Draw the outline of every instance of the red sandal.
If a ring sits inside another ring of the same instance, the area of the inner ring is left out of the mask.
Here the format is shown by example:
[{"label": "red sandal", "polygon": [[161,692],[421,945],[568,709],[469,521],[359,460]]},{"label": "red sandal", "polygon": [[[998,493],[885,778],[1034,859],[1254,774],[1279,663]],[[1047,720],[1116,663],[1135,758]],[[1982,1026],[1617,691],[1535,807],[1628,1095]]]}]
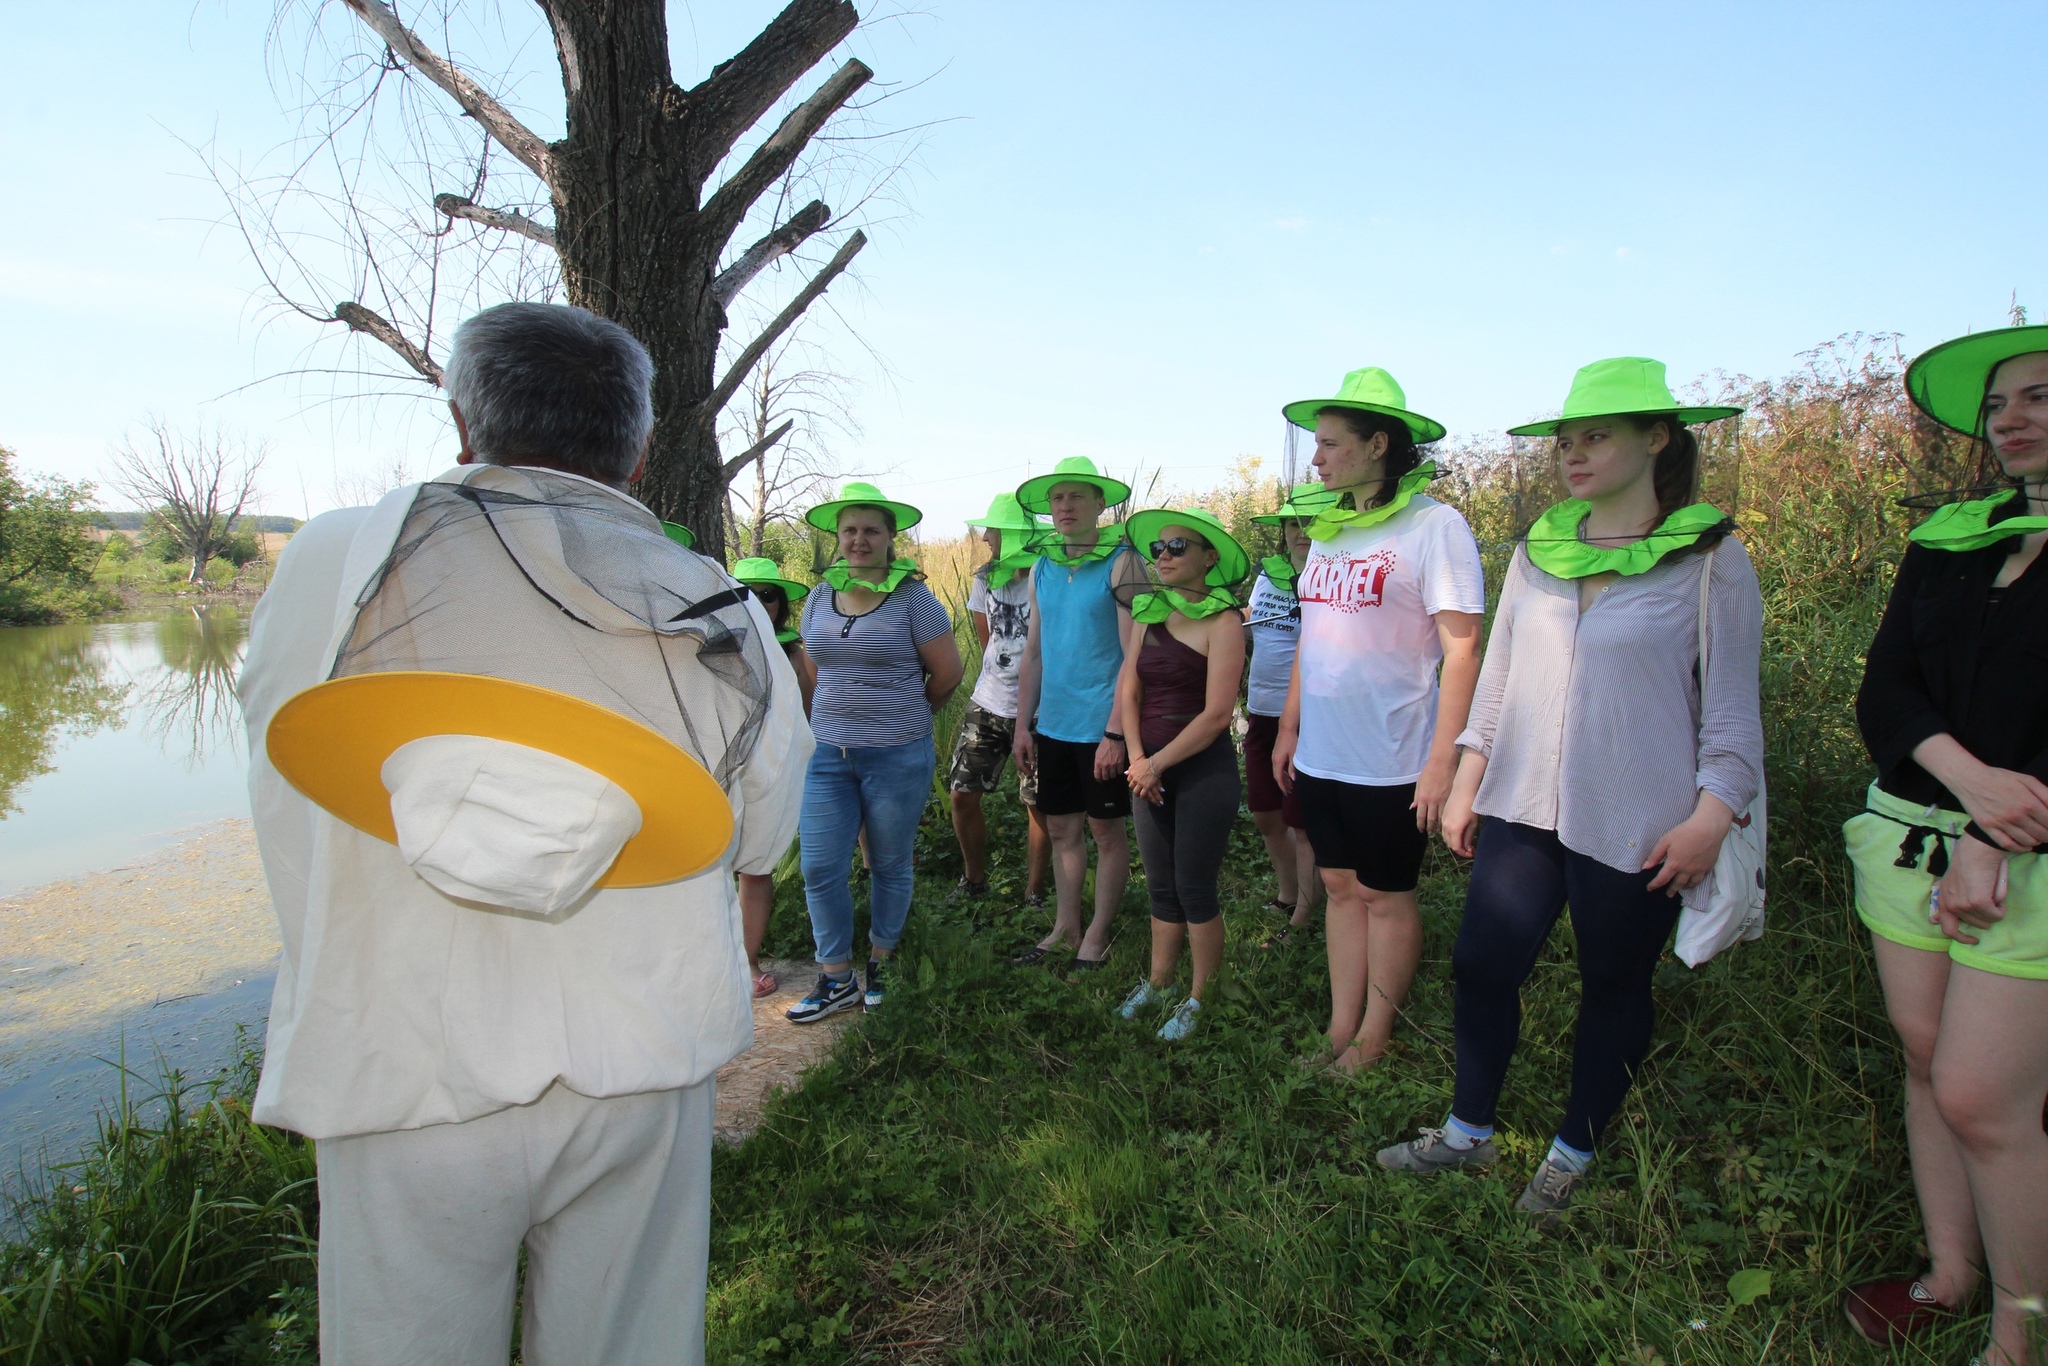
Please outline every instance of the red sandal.
[{"label": "red sandal", "polygon": [[1956,1314],[1958,1310],[1940,1303],[1918,1278],[1871,1282],[1851,1288],[1843,1297],[1844,1315],[1863,1338],[1878,1346],[1890,1346],[1909,1341]]}]

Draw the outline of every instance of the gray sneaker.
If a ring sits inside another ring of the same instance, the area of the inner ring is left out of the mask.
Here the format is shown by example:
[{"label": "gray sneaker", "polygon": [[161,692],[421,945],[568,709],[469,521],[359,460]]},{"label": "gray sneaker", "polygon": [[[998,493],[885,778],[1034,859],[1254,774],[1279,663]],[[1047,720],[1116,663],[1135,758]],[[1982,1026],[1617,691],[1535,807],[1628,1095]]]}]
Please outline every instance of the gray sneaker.
[{"label": "gray sneaker", "polygon": [[1422,1129],[1417,1139],[1382,1149],[1377,1154],[1377,1162],[1387,1170],[1412,1173],[1426,1173],[1457,1169],[1483,1169],[1495,1164],[1500,1154],[1491,1136],[1468,1148],[1455,1148],[1448,1143],[1445,1129]]},{"label": "gray sneaker", "polygon": [[1516,1203],[1518,1210],[1538,1216],[1547,1222],[1569,1207],[1574,1190],[1583,1178],[1584,1173],[1570,1171],[1554,1165],[1546,1159],[1538,1168]]},{"label": "gray sneaker", "polygon": [[1177,1041],[1185,1038],[1194,1030],[1201,1007],[1200,999],[1190,996],[1181,1001],[1165,1024],[1157,1032],[1157,1037],[1169,1041]]},{"label": "gray sneaker", "polygon": [[1154,987],[1147,979],[1142,979],[1115,1011],[1121,1019],[1132,1020],[1140,1010],[1166,1000],[1170,993],[1170,989]]}]

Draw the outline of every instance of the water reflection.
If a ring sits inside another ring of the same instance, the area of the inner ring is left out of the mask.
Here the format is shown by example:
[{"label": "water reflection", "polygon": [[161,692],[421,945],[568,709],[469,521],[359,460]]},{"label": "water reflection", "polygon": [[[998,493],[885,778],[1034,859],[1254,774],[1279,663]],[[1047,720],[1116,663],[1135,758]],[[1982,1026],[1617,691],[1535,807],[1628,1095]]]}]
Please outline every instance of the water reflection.
[{"label": "water reflection", "polygon": [[247,640],[247,616],[231,608],[185,609],[146,619],[61,626],[0,629],[0,892],[119,864],[199,823],[247,813],[244,747],[234,685]]}]

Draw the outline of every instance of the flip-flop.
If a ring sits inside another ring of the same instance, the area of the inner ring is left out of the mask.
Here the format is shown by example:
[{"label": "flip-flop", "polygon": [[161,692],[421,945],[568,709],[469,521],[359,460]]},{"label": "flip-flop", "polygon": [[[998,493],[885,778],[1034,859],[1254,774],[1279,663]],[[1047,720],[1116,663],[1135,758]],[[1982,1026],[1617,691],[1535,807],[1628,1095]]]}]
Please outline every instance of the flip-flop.
[{"label": "flip-flop", "polygon": [[1292,903],[1281,900],[1277,896],[1268,899],[1261,909],[1271,912],[1281,913],[1291,917],[1296,908],[1296,903]]},{"label": "flip-flop", "polygon": [[1259,945],[1262,950],[1270,950],[1283,948],[1287,946],[1293,933],[1297,927],[1290,923],[1282,927]]},{"label": "flip-flop", "polygon": [[753,995],[756,999],[772,995],[779,989],[778,979],[771,973],[765,971],[754,977],[752,987]]},{"label": "flip-flop", "polygon": [[1051,952],[1049,946],[1035,945],[1014,955],[1010,960],[1012,967],[1026,967],[1040,965]]},{"label": "flip-flop", "polygon": [[1087,959],[1076,956],[1069,965],[1069,975],[1102,969],[1109,961],[1108,956],[1096,959]]}]

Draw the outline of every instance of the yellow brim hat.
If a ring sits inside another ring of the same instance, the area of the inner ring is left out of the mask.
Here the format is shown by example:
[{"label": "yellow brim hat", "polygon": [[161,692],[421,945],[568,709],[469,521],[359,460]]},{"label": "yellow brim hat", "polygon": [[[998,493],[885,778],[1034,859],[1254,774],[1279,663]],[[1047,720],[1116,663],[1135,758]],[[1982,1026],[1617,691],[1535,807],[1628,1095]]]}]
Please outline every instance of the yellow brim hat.
[{"label": "yellow brim hat", "polygon": [[381,768],[394,751],[415,739],[446,734],[483,736],[535,748],[589,768],[622,788],[639,806],[643,823],[596,885],[621,888],[657,885],[687,877],[715,864],[732,840],[733,820],[727,797],[702,763],[659,733],[627,717],[565,693],[508,680],[448,672],[394,671],[356,675],[324,682],[296,694],[278,710],[267,729],[265,746],[273,766],[302,794],[345,823],[391,844],[398,842]]}]

